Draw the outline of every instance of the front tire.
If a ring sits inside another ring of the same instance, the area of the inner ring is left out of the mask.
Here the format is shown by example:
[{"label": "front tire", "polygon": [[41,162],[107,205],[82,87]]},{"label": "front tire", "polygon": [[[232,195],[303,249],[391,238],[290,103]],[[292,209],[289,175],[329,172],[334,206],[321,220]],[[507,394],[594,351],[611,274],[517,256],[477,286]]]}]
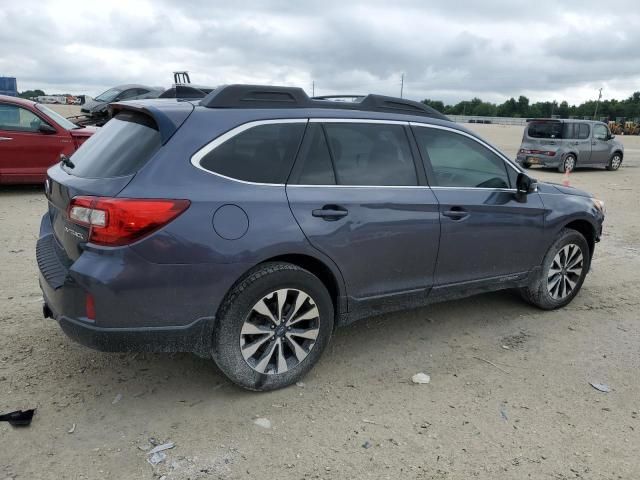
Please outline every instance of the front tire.
[{"label": "front tire", "polygon": [[543,260],[540,272],[535,280],[528,286],[520,290],[522,297],[528,302],[544,310],[550,310],[563,307],[570,303],[580,290],[590,266],[590,256],[588,243],[582,234],[574,230],[565,228],[559,233],[557,238],[547,252]]},{"label": "front tire", "polygon": [[291,385],[303,377],[317,362],[330,339],[334,324],[334,310],[331,298],[323,283],[313,274],[293,264],[279,262],[262,264],[250,271],[228,294],[220,309],[214,328],[211,353],[216,364],[228,378],[238,385],[249,390],[262,391],[274,390]]},{"label": "front tire", "polygon": [[607,170],[612,171],[618,170],[621,165],[622,161],[622,156],[620,153],[616,152],[611,157],[606,167]]}]

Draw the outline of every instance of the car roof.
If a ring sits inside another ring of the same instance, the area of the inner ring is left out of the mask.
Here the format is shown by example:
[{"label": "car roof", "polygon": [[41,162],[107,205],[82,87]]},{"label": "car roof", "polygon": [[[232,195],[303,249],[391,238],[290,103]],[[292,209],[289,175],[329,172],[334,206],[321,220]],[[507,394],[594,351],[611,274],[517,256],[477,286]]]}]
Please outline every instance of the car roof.
[{"label": "car roof", "polygon": [[534,122],[547,122],[552,123],[550,122],[565,123],[574,123],[595,124],[604,124],[604,122],[599,121],[595,120],[573,119],[565,119],[543,118],[534,118],[532,119],[527,119],[527,123]]},{"label": "car roof", "polygon": [[18,97],[4,95],[0,95],[0,101],[4,102],[11,103],[18,105],[27,106],[33,106],[36,102]]}]

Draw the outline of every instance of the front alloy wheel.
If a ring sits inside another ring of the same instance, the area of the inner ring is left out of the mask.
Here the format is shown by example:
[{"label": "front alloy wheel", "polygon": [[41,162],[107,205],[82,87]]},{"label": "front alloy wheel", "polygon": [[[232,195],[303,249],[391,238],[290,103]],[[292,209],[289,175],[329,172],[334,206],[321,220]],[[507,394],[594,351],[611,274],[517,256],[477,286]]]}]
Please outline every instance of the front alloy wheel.
[{"label": "front alloy wheel", "polygon": [[570,296],[576,287],[581,277],[584,266],[584,258],[581,250],[579,246],[573,243],[565,246],[556,254],[548,271],[547,280],[547,288],[550,296],[556,300],[562,300]]},{"label": "front alloy wheel", "polygon": [[261,374],[282,374],[295,367],[307,357],[315,345],[319,333],[320,319],[318,308],[310,295],[300,290],[291,288],[276,290],[266,295],[255,304],[246,318],[240,333],[240,346],[243,358],[250,367]]}]

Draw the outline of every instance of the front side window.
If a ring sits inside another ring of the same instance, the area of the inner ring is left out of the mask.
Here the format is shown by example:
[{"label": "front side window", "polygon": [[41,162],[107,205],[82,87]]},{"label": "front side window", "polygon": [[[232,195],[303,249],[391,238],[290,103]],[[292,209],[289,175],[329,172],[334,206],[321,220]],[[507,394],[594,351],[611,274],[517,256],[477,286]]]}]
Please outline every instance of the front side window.
[{"label": "front side window", "polygon": [[473,139],[460,134],[441,129],[420,127],[413,127],[418,146],[424,159],[430,162],[433,174],[430,182],[432,186],[449,187],[505,188],[510,188],[510,182],[505,163],[501,158]]},{"label": "front side window", "polygon": [[205,155],[200,161],[200,166],[205,169],[224,176],[239,180],[259,183],[284,184],[289,174],[305,128],[305,122],[296,123],[277,123],[254,126],[232,137]]},{"label": "front side window", "polygon": [[25,108],[10,104],[0,104],[0,130],[30,132],[38,132],[41,124],[46,123],[33,113]]},{"label": "front side window", "polygon": [[606,126],[600,124],[596,124],[593,128],[593,133],[594,139],[603,141],[607,140],[608,136],[608,130]]},{"label": "front side window", "polygon": [[325,123],[324,127],[334,169],[337,183],[341,185],[368,186],[414,186],[418,184],[415,166],[404,127],[400,125],[357,123]]}]

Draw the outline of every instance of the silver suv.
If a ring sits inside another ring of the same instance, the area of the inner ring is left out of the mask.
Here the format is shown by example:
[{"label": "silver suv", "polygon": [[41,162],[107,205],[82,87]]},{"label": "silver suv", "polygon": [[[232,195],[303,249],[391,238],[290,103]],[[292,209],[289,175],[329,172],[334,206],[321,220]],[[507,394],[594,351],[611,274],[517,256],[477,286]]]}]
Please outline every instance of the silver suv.
[{"label": "silver suv", "polygon": [[624,146],[611,133],[607,125],[601,122],[585,120],[540,119],[529,121],[524,131],[522,143],[517,156],[517,163],[526,168],[535,165],[557,168],[561,172],[569,172],[578,167],[604,167],[608,170],[617,170],[622,163],[624,152]]}]

